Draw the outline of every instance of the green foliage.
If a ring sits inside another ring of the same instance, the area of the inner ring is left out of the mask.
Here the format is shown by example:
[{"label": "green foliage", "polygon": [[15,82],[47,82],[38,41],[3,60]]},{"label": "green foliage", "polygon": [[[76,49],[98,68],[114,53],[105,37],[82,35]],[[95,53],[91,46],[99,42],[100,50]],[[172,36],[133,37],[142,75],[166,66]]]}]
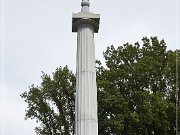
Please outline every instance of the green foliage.
[{"label": "green foliage", "polygon": [[53,77],[48,76],[47,74],[43,73],[41,87],[36,87],[33,85],[31,86],[29,91],[22,94],[21,97],[24,98],[28,105],[25,118],[28,119],[28,118],[35,119],[40,123],[40,127],[36,127],[35,131],[36,129],[37,134],[42,135],[60,135],[58,134],[69,135],[70,133],[74,133],[74,125],[75,109],[74,105],[75,95],[75,77],[73,73],[69,71],[70,70],[66,67],[63,68],[59,67],[61,68],[57,68],[55,72],[53,73]]},{"label": "green foliage", "polygon": [[[109,134],[118,135],[120,134],[125,135],[166,135],[175,134],[175,117],[176,111],[175,107],[176,79],[176,75],[180,76],[180,72],[176,72],[176,57],[179,61],[177,66],[180,67],[180,50],[172,51],[171,50],[167,51],[164,40],[159,41],[156,36],[149,39],[145,36],[142,40],[142,46],[138,42],[133,45],[128,43],[118,47],[111,46],[103,53],[106,66],[102,66],[101,61],[96,61],[98,94],[98,107],[99,135],[111,135]],[[53,74],[52,78],[43,72],[41,87],[31,86],[28,92],[24,92],[21,96],[27,102],[28,106],[26,113],[26,118],[36,119],[40,123],[40,127],[36,127],[37,134],[42,135],[59,135],[57,134],[69,135],[74,134],[75,85],[75,76],[67,67],[61,68],[60,66]],[[180,84],[180,79],[178,79],[178,84]]]},{"label": "green foliage", "polygon": [[[141,135],[154,134],[164,134],[162,135],[171,134],[175,134],[175,94],[176,68],[175,64],[176,56],[176,51],[166,51],[166,43],[162,40],[158,41],[157,37],[153,37],[149,39],[145,37],[142,39],[143,43],[141,48],[138,42],[133,45],[128,43],[115,49],[115,47],[113,46],[108,47],[104,54],[103,52],[107,68],[100,68],[101,70],[100,74],[97,74],[98,85],[99,89],[98,94],[99,100],[99,117],[103,119],[99,119],[99,124],[103,124],[99,126],[99,133],[103,135],[107,134],[131,134],[136,135],[143,134]],[[115,121],[114,123],[114,118],[119,122],[117,126]],[[176,57],[180,60],[179,56]],[[179,77],[180,75],[179,71],[178,73]],[[107,106],[108,102],[110,104]],[[180,63],[177,64],[180,66]]]}]

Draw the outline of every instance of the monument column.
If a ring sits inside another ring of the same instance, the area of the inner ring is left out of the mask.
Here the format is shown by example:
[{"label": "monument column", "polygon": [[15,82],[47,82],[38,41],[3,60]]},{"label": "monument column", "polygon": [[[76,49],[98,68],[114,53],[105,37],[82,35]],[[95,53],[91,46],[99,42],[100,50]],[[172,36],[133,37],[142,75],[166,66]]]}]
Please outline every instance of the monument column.
[{"label": "monument column", "polygon": [[98,127],[97,108],[97,92],[96,79],[95,58],[95,50],[94,37],[94,33],[98,33],[99,25],[100,15],[89,12],[89,6],[90,4],[88,0],[84,0],[80,3],[82,7],[81,12],[73,14],[72,23],[72,30],[73,32],[77,32],[77,48],[76,69],[76,89],[75,110],[75,135],[98,135]]}]

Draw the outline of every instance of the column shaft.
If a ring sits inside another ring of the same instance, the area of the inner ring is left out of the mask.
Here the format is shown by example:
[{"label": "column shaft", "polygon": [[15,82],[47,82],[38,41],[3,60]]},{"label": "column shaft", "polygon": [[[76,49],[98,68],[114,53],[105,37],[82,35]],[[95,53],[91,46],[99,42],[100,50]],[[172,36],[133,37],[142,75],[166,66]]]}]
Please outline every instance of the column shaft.
[{"label": "column shaft", "polygon": [[97,109],[97,91],[96,80],[95,59],[95,55],[94,34],[94,30],[90,27],[92,26],[82,26],[84,27],[79,27],[77,33],[77,58],[76,77],[76,99],[75,103],[76,107],[75,106],[76,115],[75,119],[76,123],[75,131],[76,135],[98,135],[98,130]]}]

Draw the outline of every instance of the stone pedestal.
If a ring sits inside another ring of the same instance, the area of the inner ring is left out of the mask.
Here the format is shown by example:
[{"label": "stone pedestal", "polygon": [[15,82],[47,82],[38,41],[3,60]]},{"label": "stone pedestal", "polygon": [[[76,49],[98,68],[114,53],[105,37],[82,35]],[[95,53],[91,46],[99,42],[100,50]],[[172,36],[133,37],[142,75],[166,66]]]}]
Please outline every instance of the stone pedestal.
[{"label": "stone pedestal", "polygon": [[[75,110],[75,135],[98,135],[98,128],[97,107],[97,91],[96,80],[95,59],[95,50],[94,37],[94,33],[97,33],[99,28],[99,22],[100,16],[99,14],[95,14],[88,12],[79,12],[81,13],[73,14],[72,26],[72,30],[73,32],[77,32],[77,58],[76,65],[77,63],[76,70],[76,89]],[[86,11],[88,11],[87,9],[86,7]]]}]

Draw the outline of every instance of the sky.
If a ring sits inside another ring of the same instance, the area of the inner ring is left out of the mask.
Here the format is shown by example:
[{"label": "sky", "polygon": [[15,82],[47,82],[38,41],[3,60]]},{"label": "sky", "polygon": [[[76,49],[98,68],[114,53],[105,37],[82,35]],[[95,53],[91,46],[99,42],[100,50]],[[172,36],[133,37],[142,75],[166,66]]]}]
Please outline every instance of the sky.
[{"label": "sky", "polygon": [[[76,33],[72,33],[72,13],[80,12],[81,7],[80,4],[81,0],[1,0],[0,7],[1,7],[0,16],[1,31],[0,36],[1,43],[0,50],[0,97],[0,135],[35,135],[34,128],[37,124],[32,120],[24,121],[25,112],[27,105],[19,95],[25,91],[28,91],[28,87],[33,84],[38,85],[41,83],[41,71],[50,74],[58,67],[67,65],[75,74],[76,60]],[[99,33],[95,35],[96,59],[103,61],[103,57],[102,53],[106,50],[107,46],[113,45],[116,47],[128,42],[132,44],[140,40],[145,36],[149,37],[156,36],[160,39],[164,39],[167,44],[167,49],[175,50],[176,48],[180,48],[177,44],[178,40],[179,26],[179,19],[180,8],[178,0],[108,0],[90,0],[90,11],[101,15]]]}]

